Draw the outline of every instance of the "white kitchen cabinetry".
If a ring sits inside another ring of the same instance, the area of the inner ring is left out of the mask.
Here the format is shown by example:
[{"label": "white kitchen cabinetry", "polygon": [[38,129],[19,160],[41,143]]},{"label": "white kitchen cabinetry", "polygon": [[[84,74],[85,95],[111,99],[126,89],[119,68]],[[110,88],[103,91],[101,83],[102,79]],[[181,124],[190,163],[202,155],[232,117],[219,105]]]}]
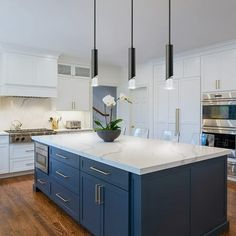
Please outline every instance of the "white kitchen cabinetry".
[{"label": "white kitchen cabinetry", "polygon": [[11,144],[10,147],[10,173],[23,171],[32,170],[34,169],[34,144],[32,143],[28,143],[26,144]]},{"label": "white kitchen cabinetry", "polygon": [[90,109],[90,83],[89,79],[80,78],[60,77],[58,79],[58,91],[57,106],[57,110],[68,111],[74,110],[75,111],[89,111]]},{"label": "white kitchen cabinetry", "polygon": [[226,51],[203,56],[201,62],[202,87],[202,91],[205,92],[235,90],[236,90],[236,69],[235,71],[236,65],[236,50],[234,49],[232,50]]},{"label": "white kitchen cabinetry", "polygon": [[[174,76],[174,90],[165,90],[165,81],[161,81],[158,77],[154,77],[154,108],[155,112],[154,117],[155,122],[154,127],[154,134],[155,138],[162,139],[166,139],[166,132],[170,134],[170,139],[177,140],[174,136],[178,130],[177,122],[179,119],[179,133],[180,131],[179,140],[180,142],[191,143],[192,141],[192,137],[197,135],[200,131],[200,76],[195,76],[200,74],[200,58],[191,58],[182,61],[178,61],[176,68],[178,68],[178,72],[177,76]],[[163,64],[159,64],[157,69],[158,73],[153,75],[160,76],[160,78],[164,78],[163,74],[165,65]],[[178,113],[179,115],[177,119]],[[155,67],[154,70],[155,73]]]},{"label": "white kitchen cabinetry", "polygon": [[9,136],[0,136],[0,174],[5,174],[9,172]]},{"label": "white kitchen cabinetry", "polygon": [[45,97],[56,97],[57,93],[57,58],[55,57],[39,56],[20,53],[6,52],[1,54],[1,76],[0,81],[1,87],[0,94],[3,96],[22,96]]},{"label": "white kitchen cabinetry", "polygon": [[[193,77],[199,77],[200,75],[200,57],[192,57],[184,59],[179,59],[174,61],[174,77],[175,79]],[[165,74],[166,72],[165,67],[165,63],[160,63],[155,65],[154,66],[154,80],[157,82],[165,81]]]}]

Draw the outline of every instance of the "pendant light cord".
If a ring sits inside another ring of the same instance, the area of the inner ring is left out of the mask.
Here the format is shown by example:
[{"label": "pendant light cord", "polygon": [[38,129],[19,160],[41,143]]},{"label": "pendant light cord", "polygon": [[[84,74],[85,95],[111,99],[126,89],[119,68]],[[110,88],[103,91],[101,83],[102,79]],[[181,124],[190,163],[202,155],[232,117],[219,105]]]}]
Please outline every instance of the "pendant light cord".
[{"label": "pendant light cord", "polygon": [[133,48],[133,0],[131,0],[131,48]]},{"label": "pendant light cord", "polygon": [[169,0],[169,44],[171,44],[171,0]]},{"label": "pendant light cord", "polygon": [[96,0],[94,0],[94,49],[96,49]]}]

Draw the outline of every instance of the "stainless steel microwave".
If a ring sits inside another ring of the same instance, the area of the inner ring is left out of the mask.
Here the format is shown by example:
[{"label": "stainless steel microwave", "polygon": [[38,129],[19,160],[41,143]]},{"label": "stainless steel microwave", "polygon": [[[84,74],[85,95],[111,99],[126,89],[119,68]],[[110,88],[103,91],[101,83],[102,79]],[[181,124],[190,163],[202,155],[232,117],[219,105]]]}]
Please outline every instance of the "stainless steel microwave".
[{"label": "stainless steel microwave", "polygon": [[48,146],[46,145],[41,144],[36,142],[35,145],[35,167],[48,174],[48,163],[49,159],[48,150]]}]

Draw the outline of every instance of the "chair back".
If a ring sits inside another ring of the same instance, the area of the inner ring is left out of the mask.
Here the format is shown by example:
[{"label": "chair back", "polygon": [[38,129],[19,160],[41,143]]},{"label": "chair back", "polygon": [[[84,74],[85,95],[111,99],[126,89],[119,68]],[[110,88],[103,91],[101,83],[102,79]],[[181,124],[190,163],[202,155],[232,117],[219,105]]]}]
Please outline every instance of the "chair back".
[{"label": "chair back", "polygon": [[145,128],[135,128],[134,132],[133,133],[134,138],[135,137],[148,138],[149,138],[149,129]]}]

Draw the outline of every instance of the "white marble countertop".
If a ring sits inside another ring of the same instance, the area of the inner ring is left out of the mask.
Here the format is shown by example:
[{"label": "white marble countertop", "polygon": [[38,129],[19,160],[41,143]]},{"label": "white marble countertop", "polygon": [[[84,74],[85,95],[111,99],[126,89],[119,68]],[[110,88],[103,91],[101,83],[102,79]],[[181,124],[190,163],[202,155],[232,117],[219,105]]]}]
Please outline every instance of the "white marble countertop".
[{"label": "white marble countertop", "polygon": [[105,143],[99,138],[95,132],[82,132],[80,133],[56,135],[42,136],[34,136],[33,140],[52,146],[92,159],[127,171],[140,175],[157,171],[192,163],[217,157],[229,154],[231,152],[226,149],[215,148],[202,146],[197,146],[166,141],[150,139],[145,139],[127,136],[120,136],[114,143]]},{"label": "white marble countertop", "polygon": [[0,131],[0,136],[6,136],[10,134],[4,131]]},{"label": "white marble countertop", "polygon": [[79,132],[90,131],[94,130],[92,128],[88,128],[74,129],[69,129],[65,128],[63,129],[59,129],[53,130],[57,132],[57,134],[68,133],[74,133]]}]

